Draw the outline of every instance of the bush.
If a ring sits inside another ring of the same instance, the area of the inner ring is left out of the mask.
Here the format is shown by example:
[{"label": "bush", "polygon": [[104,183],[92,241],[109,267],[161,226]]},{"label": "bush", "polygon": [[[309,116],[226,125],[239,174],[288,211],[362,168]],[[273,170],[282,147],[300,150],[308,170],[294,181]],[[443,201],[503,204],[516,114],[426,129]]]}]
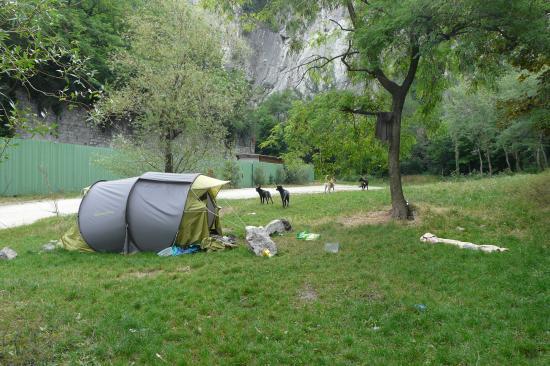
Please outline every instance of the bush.
[{"label": "bush", "polygon": [[266,182],[265,172],[261,166],[253,166],[254,172],[253,171],[253,176],[254,184],[257,185],[264,185]]},{"label": "bush", "polygon": [[276,174],[274,183],[279,185],[283,184],[287,182],[287,175],[285,170],[284,167],[281,167],[276,170]]},{"label": "bush", "polygon": [[309,171],[310,169],[308,165],[301,163],[294,163],[285,165],[286,179],[286,183],[293,184],[303,184],[308,183],[309,177]]},{"label": "bush", "polygon": [[223,179],[231,182],[229,185],[234,188],[236,188],[237,187],[241,177],[241,173],[240,168],[238,164],[235,160],[229,160],[224,163],[223,173],[222,171]]}]

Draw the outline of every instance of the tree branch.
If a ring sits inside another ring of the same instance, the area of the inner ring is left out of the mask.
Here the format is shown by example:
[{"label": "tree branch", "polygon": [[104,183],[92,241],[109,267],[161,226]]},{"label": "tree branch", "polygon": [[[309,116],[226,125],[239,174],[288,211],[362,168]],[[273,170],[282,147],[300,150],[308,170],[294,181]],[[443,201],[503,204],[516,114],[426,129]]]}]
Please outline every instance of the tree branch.
[{"label": "tree branch", "polygon": [[419,51],[419,47],[417,42],[413,40],[413,44],[411,48],[409,69],[403,83],[400,88],[406,93],[410,87],[414,79],[417,70],[420,57]]},{"label": "tree branch", "polygon": [[393,81],[388,78],[380,68],[378,68],[374,70],[374,75],[376,78],[385,89],[393,95],[394,94],[399,91],[399,85]]},{"label": "tree branch", "polygon": [[367,111],[360,108],[353,108],[345,107],[341,109],[343,110],[341,111],[350,113],[368,116],[377,116],[384,112],[379,111],[377,112]]},{"label": "tree branch", "polygon": [[357,29],[357,18],[353,4],[351,0],[347,0],[346,3],[346,4],[351,21],[355,29]]},{"label": "tree branch", "polygon": [[329,20],[339,26],[339,28],[343,31],[349,32],[353,32],[356,30],[354,29],[344,28],[340,23],[335,20],[329,18]]}]

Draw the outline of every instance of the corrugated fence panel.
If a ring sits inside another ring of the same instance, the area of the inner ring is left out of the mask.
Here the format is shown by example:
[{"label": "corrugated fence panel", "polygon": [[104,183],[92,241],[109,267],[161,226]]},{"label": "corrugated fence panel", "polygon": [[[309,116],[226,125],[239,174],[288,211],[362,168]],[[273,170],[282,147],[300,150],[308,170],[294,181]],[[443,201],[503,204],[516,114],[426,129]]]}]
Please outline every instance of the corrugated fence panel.
[{"label": "corrugated fence panel", "polygon": [[106,170],[93,164],[93,160],[97,154],[108,154],[113,153],[111,149],[34,140],[17,140],[16,145],[9,148],[7,152],[9,159],[0,164],[0,195],[47,194],[53,192],[76,192],[98,180],[119,178]]},{"label": "corrugated fence panel", "polygon": [[[122,178],[92,163],[98,155],[112,154],[112,149],[35,140],[16,140],[16,145],[9,148],[7,152],[9,158],[0,164],[0,195],[11,196],[15,195],[46,194],[54,192],[77,192],[96,181]],[[264,174],[266,184],[273,185],[275,181],[278,169],[282,169],[282,164],[246,161],[239,160],[238,164],[241,171],[241,177],[238,187],[254,187],[254,171],[261,167]],[[310,167],[310,182],[314,180],[313,167]]]}]

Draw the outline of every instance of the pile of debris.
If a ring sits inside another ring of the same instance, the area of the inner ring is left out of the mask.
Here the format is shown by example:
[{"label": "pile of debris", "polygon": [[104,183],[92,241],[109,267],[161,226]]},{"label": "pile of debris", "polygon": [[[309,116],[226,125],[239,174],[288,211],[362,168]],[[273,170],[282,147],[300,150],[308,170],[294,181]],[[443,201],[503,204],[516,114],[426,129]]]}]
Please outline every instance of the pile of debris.
[{"label": "pile of debris", "polygon": [[276,233],[284,233],[292,230],[290,222],[284,219],[280,219],[278,220],[273,220],[264,227],[247,226],[245,227],[246,233],[246,241],[250,250],[254,252],[258,256],[264,256],[271,257],[277,254],[277,246],[271,238],[270,236]]}]

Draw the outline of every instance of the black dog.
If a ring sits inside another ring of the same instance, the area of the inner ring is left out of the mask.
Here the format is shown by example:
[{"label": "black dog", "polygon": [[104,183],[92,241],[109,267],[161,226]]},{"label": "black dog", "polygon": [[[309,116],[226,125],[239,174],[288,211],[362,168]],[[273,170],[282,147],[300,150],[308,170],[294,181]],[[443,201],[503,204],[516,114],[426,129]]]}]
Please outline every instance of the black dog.
[{"label": "black dog", "polygon": [[269,202],[270,199],[272,204],[273,204],[273,200],[269,191],[261,189],[261,187],[259,184],[256,189],[260,197],[262,205],[264,202],[268,204]]},{"label": "black dog", "polygon": [[281,185],[277,185],[276,189],[280,194],[283,206],[283,208],[286,207],[288,207],[290,198],[290,194],[289,191],[284,189]]},{"label": "black dog", "polygon": [[365,187],[368,191],[368,187],[369,181],[368,183],[368,178],[366,178],[360,177],[359,182],[360,182],[360,186],[359,187],[363,189],[361,190],[365,190]]}]

